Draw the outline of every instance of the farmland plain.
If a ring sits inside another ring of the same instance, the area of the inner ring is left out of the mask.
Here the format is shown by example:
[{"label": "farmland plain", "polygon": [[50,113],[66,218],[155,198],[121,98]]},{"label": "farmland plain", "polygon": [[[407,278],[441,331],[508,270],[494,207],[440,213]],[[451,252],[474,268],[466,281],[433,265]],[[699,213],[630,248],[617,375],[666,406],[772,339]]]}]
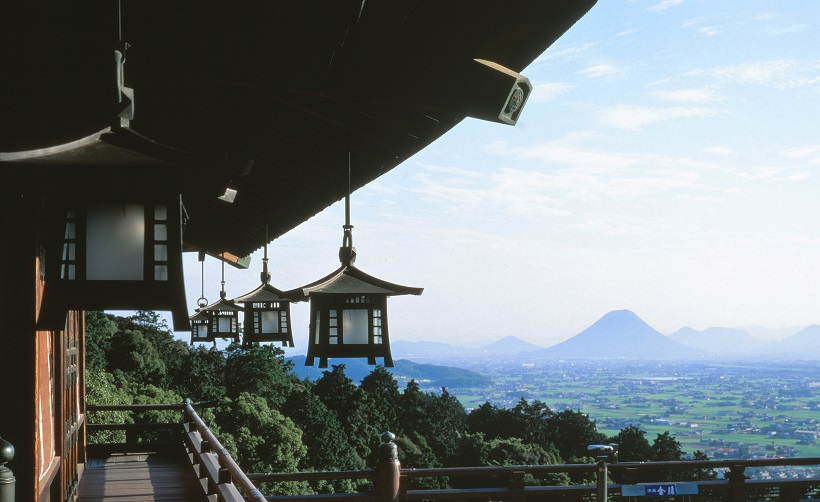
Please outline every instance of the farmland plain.
[{"label": "farmland plain", "polygon": [[599,431],[611,436],[630,424],[645,430],[650,443],[658,434],[668,431],[676,437],[688,454],[701,449],[711,458],[760,458],[771,455],[820,457],[820,362],[711,362],[703,361],[682,363],[614,360],[578,361],[531,361],[512,358],[492,363],[464,360],[451,363],[492,377],[493,385],[480,389],[449,389],[469,410],[486,402],[499,406],[511,407],[522,397],[528,400],[539,399],[555,411],[567,408],[582,411],[595,420]]}]

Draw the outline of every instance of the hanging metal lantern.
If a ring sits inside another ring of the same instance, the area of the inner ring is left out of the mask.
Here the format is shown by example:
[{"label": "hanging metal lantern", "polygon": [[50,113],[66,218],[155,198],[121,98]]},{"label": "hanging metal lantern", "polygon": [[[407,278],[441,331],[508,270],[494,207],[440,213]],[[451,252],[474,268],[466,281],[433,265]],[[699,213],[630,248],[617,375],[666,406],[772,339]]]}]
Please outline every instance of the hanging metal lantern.
[{"label": "hanging metal lantern", "polygon": [[140,193],[107,198],[52,201],[49,205],[52,216],[45,226],[46,268],[43,301],[38,321],[38,329],[59,330],[64,329],[67,310],[163,310],[171,312],[175,329],[183,332],[189,330],[182,264],[182,229],[183,207],[178,193],[157,197],[154,190],[146,189]]},{"label": "hanging metal lantern", "polygon": [[291,299],[286,296],[284,292],[274,287],[270,283],[271,276],[268,270],[267,244],[265,246],[263,264],[263,270],[260,275],[262,283],[259,287],[249,293],[233,299],[234,303],[242,304],[244,313],[244,320],[243,343],[260,342],[281,342],[283,347],[294,347],[290,318],[290,307]]},{"label": "hanging metal lantern", "polygon": [[298,291],[310,300],[310,333],[305,365],[313,366],[315,358],[319,357],[319,368],[326,368],[328,358],[367,358],[368,364],[375,365],[377,356],[383,358],[385,367],[394,367],[390,349],[387,310],[387,297],[402,295],[420,295],[424,289],[394,284],[369,275],[354,266],[356,255],[352,242],[352,226],[350,222],[350,197],[349,189],[345,201],[346,220],[342,247],[339,251],[341,267],[324,278],[302,287]]},{"label": "hanging metal lantern", "polygon": [[210,331],[210,326],[211,320],[207,313],[197,310],[196,314],[190,317],[191,329],[191,344],[196,342],[201,343],[214,342],[215,338]]},{"label": "hanging metal lantern", "polygon": [[[191,342],[213,342],[218,338],[229,339],[239,343],[240,335],[238,313],[244,309],[235,304],[232,300],[228,300],[225,290],[224,268],[225,264],[224,260],[220,260],[222,265],[222,276],[220,296],[219,300],[209,305],[203,294],[197,303],[201,306],[196,309],[196,313],[190,317],[192,327]],[[204,253],[200,253],[200,260],[203,264],[203,291],[204,289]]]}]

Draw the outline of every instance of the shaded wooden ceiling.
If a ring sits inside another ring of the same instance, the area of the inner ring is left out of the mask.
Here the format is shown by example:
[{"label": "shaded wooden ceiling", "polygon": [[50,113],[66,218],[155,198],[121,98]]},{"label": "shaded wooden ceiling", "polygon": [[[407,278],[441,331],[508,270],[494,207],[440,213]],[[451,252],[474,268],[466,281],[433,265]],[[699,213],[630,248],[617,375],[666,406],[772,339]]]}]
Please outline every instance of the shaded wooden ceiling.
[{"label": "shaded wooden ceiling", "polygon": [[[150,179],[179,190],[189,217],[183,238],[189,247],[244,256],[264,244],[266,225],[271,239],[283,234],[343,197],[347,191],[348,153],[351,159],[351,182],[354,190],[392,169],[469,116],[491,119],[508,97],[509,76],[488,70],[482,59],[518,73],[542,53],[596,2],[591,0],[319,0],[294,1],[86,0],[79,2],[5,2],[0,13],[0,53],[3,75],[0,91],[0,160],[0,174],[22,182],[34,182],[45,191],[93,182],[114,191],[128,179]],[[124,83],[134,94],[133,116],[127,127],[102,134],[69,153],[50,155],[44,149],[90,136],[112,125],[121,105],[113,51],[125,52]],[[229,184],[238,191],[233,204],[217,199]],[[7,155],[19,151],[40,152],[29,156]]]}]

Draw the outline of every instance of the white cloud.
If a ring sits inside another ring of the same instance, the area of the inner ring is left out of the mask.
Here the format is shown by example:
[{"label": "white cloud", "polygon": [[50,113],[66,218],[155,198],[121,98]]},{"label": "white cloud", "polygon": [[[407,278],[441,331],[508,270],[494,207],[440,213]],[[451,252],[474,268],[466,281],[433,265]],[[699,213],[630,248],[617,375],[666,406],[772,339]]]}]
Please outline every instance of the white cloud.
[{"label": "white cloud", "polygon": [[714,89],[708,88],[696,88],[692,89],[686,89],[666,91],[653,91],[652,96],[658,99],[677,102],[698,103],[721,101],[715,94]]},{"label": "white cloud", "polygon": [[793,25],[773,30],[773,34],[788,34],[801,32],[805,30],[807,26],[804,24],[795,24]]},{"label": "white cloud", "polygon": [[762,181],[780,183],[787,182],[792,183],[801,182],[811,178],[811,173],[801,170],[795,172],[793,168],[785,167],[771,166],[767,165],[753,168],[747,171],[738,171],[737,174],[743,178],[752,181]]},{"label": "white cloud", "polygon": [[651,6],[646,10],[653,11],[662,11],[681,4],[685,0],[664,0],[659,3]]},{"label": "white cloud", "polygon": [[687,75],[692,75],[705,74],[719,79],[742,83],[761,83],[782,80],[790,76],[793,72],[797,65],[795,61],[787,59],[777,59],[773,60],[743,63],[707,70],[701,69],[692,71]]},{"label": "white cloud", "polygon": [[711,147],[704,149],[704,152],[717,155],[724,156],[730,156],[735,154],[735,150],[728,146],[714,146],[716,147]]},{"label": "white cloud", "polygon": [[696,29],[697,32],[708,36],[714,36],[722,33],[723,31],[719,28],[712,26],[703,26]]},{"label": "white cloud", "polygon": [[564,48],[549,49],[535,60],[534,63],[552,60],[567,60],[574,59],[589,52],[598,43],[586,43]]},{"label": "white cloud", "polygon": [[701,117],[716,114],[713,109],[706,107],[688,107],[654,108],[636,105],[616,105],[602,110],[600,120],[603,125],[619,129],[638,130],[648,125],[680,118]]},{"label": "white cloud", "polygon": [[591,78],[616,77],[621,76],[624,72],[624,70],[613,65],[609,64],[602,64],[589,67],[579,71],[578,74],[584,77]]},{"label": "white cloud", "polygon": [[820,145],[813,145],[810,146],[788,150],[784,154],[785,157],[791,159],[800,159],[817,155],[820,151]]},{"label": "white cloud", "polygon": [[533,82],[534,88],[532,93],[528,99],[528,102],[542,103],[555,101],[554,100],[559,96],[571,90],[573,86],[567,83],[547,82]]}]

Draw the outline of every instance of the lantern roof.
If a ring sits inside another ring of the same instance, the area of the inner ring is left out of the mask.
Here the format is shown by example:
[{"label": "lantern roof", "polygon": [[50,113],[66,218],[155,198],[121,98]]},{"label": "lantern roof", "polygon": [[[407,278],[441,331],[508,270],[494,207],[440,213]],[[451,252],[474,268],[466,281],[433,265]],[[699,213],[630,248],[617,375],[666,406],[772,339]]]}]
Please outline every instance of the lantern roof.
[{"label": "lantern roof", "polygon": [[198,308],[197,310],[196,308],[196,313],[190,316],[188,320],[205,320],[209,319],[209,318],[208,314],[204,311]]},{"label": "lantern roof", "polygon": [[343,265],[332,273],[312,283],[290,291],[286,294],[302,295],[307,298],[311,294],[318,293],[341,294],[380,294],[388,296],[411,295],[422,295],[423,288],[410,287],[388,282],[370,275],[351,265]]},{"label": "lantern roof", "polygon": [[[201,313],[219,311],[234,311],[239,312],[245,310],[232,301],[223,297],[219,300],[209,305],[202,307],[196,308],[197,312]],[[192,320],[195,316],[191,316]]]},{"label": "lantern roof", "polygon": [[251,292],[231,300],[232,302],[237,303],[268,302],[289,301],[295,301],[281,290],[266,282],[262,284]]}]

